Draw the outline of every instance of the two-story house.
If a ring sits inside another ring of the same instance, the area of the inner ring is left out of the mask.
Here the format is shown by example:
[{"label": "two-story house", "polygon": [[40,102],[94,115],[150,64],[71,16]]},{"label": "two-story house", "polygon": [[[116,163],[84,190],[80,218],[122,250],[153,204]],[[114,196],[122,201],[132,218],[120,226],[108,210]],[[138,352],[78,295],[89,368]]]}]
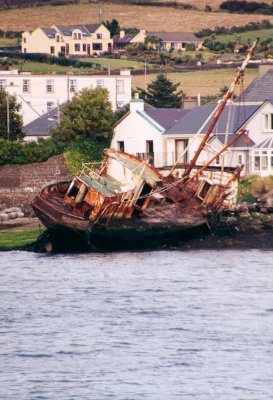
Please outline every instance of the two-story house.
[{"label": "two-story house", "polygon": [[40,27],[32,32],[26,31],[22,34],[22,40],[21,49],[22,53],[43,53],[57,56],[61,54],[77,56],[89,56],[106,52],[112,52],[113,42],[110,36],[110,31],[102,24],[86,24],[84,25],[70,25],[68,26],[54,25],[50,28],[46,27]]}]

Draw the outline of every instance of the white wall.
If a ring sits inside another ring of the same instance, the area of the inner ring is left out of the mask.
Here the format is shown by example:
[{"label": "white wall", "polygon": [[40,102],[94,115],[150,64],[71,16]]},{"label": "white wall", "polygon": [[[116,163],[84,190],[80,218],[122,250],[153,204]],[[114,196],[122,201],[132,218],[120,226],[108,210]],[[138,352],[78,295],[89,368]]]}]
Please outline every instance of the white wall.
[{"label": "white wall", "polygon": [[124,141],[124,151],[136,155],[139,153],[146,153],[146,141],[151,140],[153,141],[155,157],[154,164],[157,167],[162,166],[162,159],[164,156],[164,148],[162,134],[163,128],[161,131],[154,126],[142,116],[138,114],[137,110],[143,110],[143,104],[142,100],[137,101],[132,100],[130,114],[117,125],[114,130],[114,136],[111,145],[112,148],[118,149],[118,141]]},{"label": "white wall", "polygon": [[[52,108],[67,101],[74,96],[74,92],[69,91],[73,79],[76,83],[76,93],[85,88],[101,86],[105,88],[109,91],[109,99],[112,105],[113,110],[126,104],[131,100],[131,75],[125,75],[113,76],[105,75],[33,75],[9,71],[10,73],[1,72],[0,79],[5,82],[4,88],[10,94],[15,94],[19,102],[22,103],[23,108],[22,112],[25,125],[48,111],[47,106],[47,102],[53,102]],[[46,89],[47,80],[53,80],[53,91],[48,93]],[[29,92],[23,90],[23,80],[29,80]],[[28,107],[24,107],[27,103]]]},{"label": "white wall", "polygon": [[273,133],[273,130],[268,130],[266,131],[264,127],[264,114],[273,114],[273,106],[270,102],[266,102],[259,108],[249,121],[246,126],[246,129],[248,129],[250,138],[257,144],[263,141],[269,137],[272,137]]}]

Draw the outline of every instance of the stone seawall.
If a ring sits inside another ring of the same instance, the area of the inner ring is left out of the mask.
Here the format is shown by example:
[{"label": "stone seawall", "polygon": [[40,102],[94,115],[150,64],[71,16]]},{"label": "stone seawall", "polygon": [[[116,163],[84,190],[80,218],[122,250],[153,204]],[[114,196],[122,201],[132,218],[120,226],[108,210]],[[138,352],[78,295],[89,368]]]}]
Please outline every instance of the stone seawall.
[{"label": "stone seawall", "polygon": [[32,210],[30,206],[30,202],[34,195],[45,185],[55,181],[66,179],[70,179],[71,175],[66,166],[63,155],[51,157],[47,162],[5,167],[0,167],[0,210],[7,207],[19,206],[26,215],[31,215]]}]

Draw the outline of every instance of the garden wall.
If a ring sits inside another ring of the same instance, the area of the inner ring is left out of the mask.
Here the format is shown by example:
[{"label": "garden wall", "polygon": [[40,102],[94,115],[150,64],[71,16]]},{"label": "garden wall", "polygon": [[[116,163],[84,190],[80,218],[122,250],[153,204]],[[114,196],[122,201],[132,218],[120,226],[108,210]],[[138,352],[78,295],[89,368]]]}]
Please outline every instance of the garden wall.
[{"label": "garden wall", "polygon": [[71,178],[71,175],[66,166],[63,156],[59,155],[50,158],[47,162],[13,166],[9,167],[0,167],[0,210],[7,207],[12,207],[16,206],[21,207],[23,211],[26,215],[30,215],[32,210],[29,203],[35,194],[45,185],[58,180],[63,180]]}]

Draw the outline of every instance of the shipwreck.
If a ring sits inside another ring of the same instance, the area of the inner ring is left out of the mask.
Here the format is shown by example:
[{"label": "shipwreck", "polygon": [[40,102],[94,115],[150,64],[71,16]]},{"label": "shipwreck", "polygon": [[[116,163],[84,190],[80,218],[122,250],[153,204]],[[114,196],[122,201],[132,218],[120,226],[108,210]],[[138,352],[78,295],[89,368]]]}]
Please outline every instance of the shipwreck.
[{"label": "shipwreck", "polygon": [[238,182],[243,165],[233,168],[212,165],[214,161],[242,136],[248,134],[244,126],[231,141],[227,141],[222,149],[203,165],[197,166],[198,157],[206,145],[221,114],[228,100],[232,98],[235,87],[244,75],[244,71],[256,48],[257,40],[250,49],[242,66],[238,69],[234,80],[222,100],[216,107],[214,115],[205,134],[201,138],[199,147],[190,163],[182,166],[177,162],[170,171],[159,171],[149,163],[149,159],[143,160],[126,152],[113,149],[104,149],[104,160],[100,164],[84,163],[80,172],[70,181],[55,182],[42,189],[34,198],[31,203],[35,213],[48,230],[42,236],[37,243],[39,250],[69,249],[75,245],[91,250],[131,249],[157,247],[164,245],[175,245],[182,240],[188,240],[211,228],[209,215],[236,204]]}]

